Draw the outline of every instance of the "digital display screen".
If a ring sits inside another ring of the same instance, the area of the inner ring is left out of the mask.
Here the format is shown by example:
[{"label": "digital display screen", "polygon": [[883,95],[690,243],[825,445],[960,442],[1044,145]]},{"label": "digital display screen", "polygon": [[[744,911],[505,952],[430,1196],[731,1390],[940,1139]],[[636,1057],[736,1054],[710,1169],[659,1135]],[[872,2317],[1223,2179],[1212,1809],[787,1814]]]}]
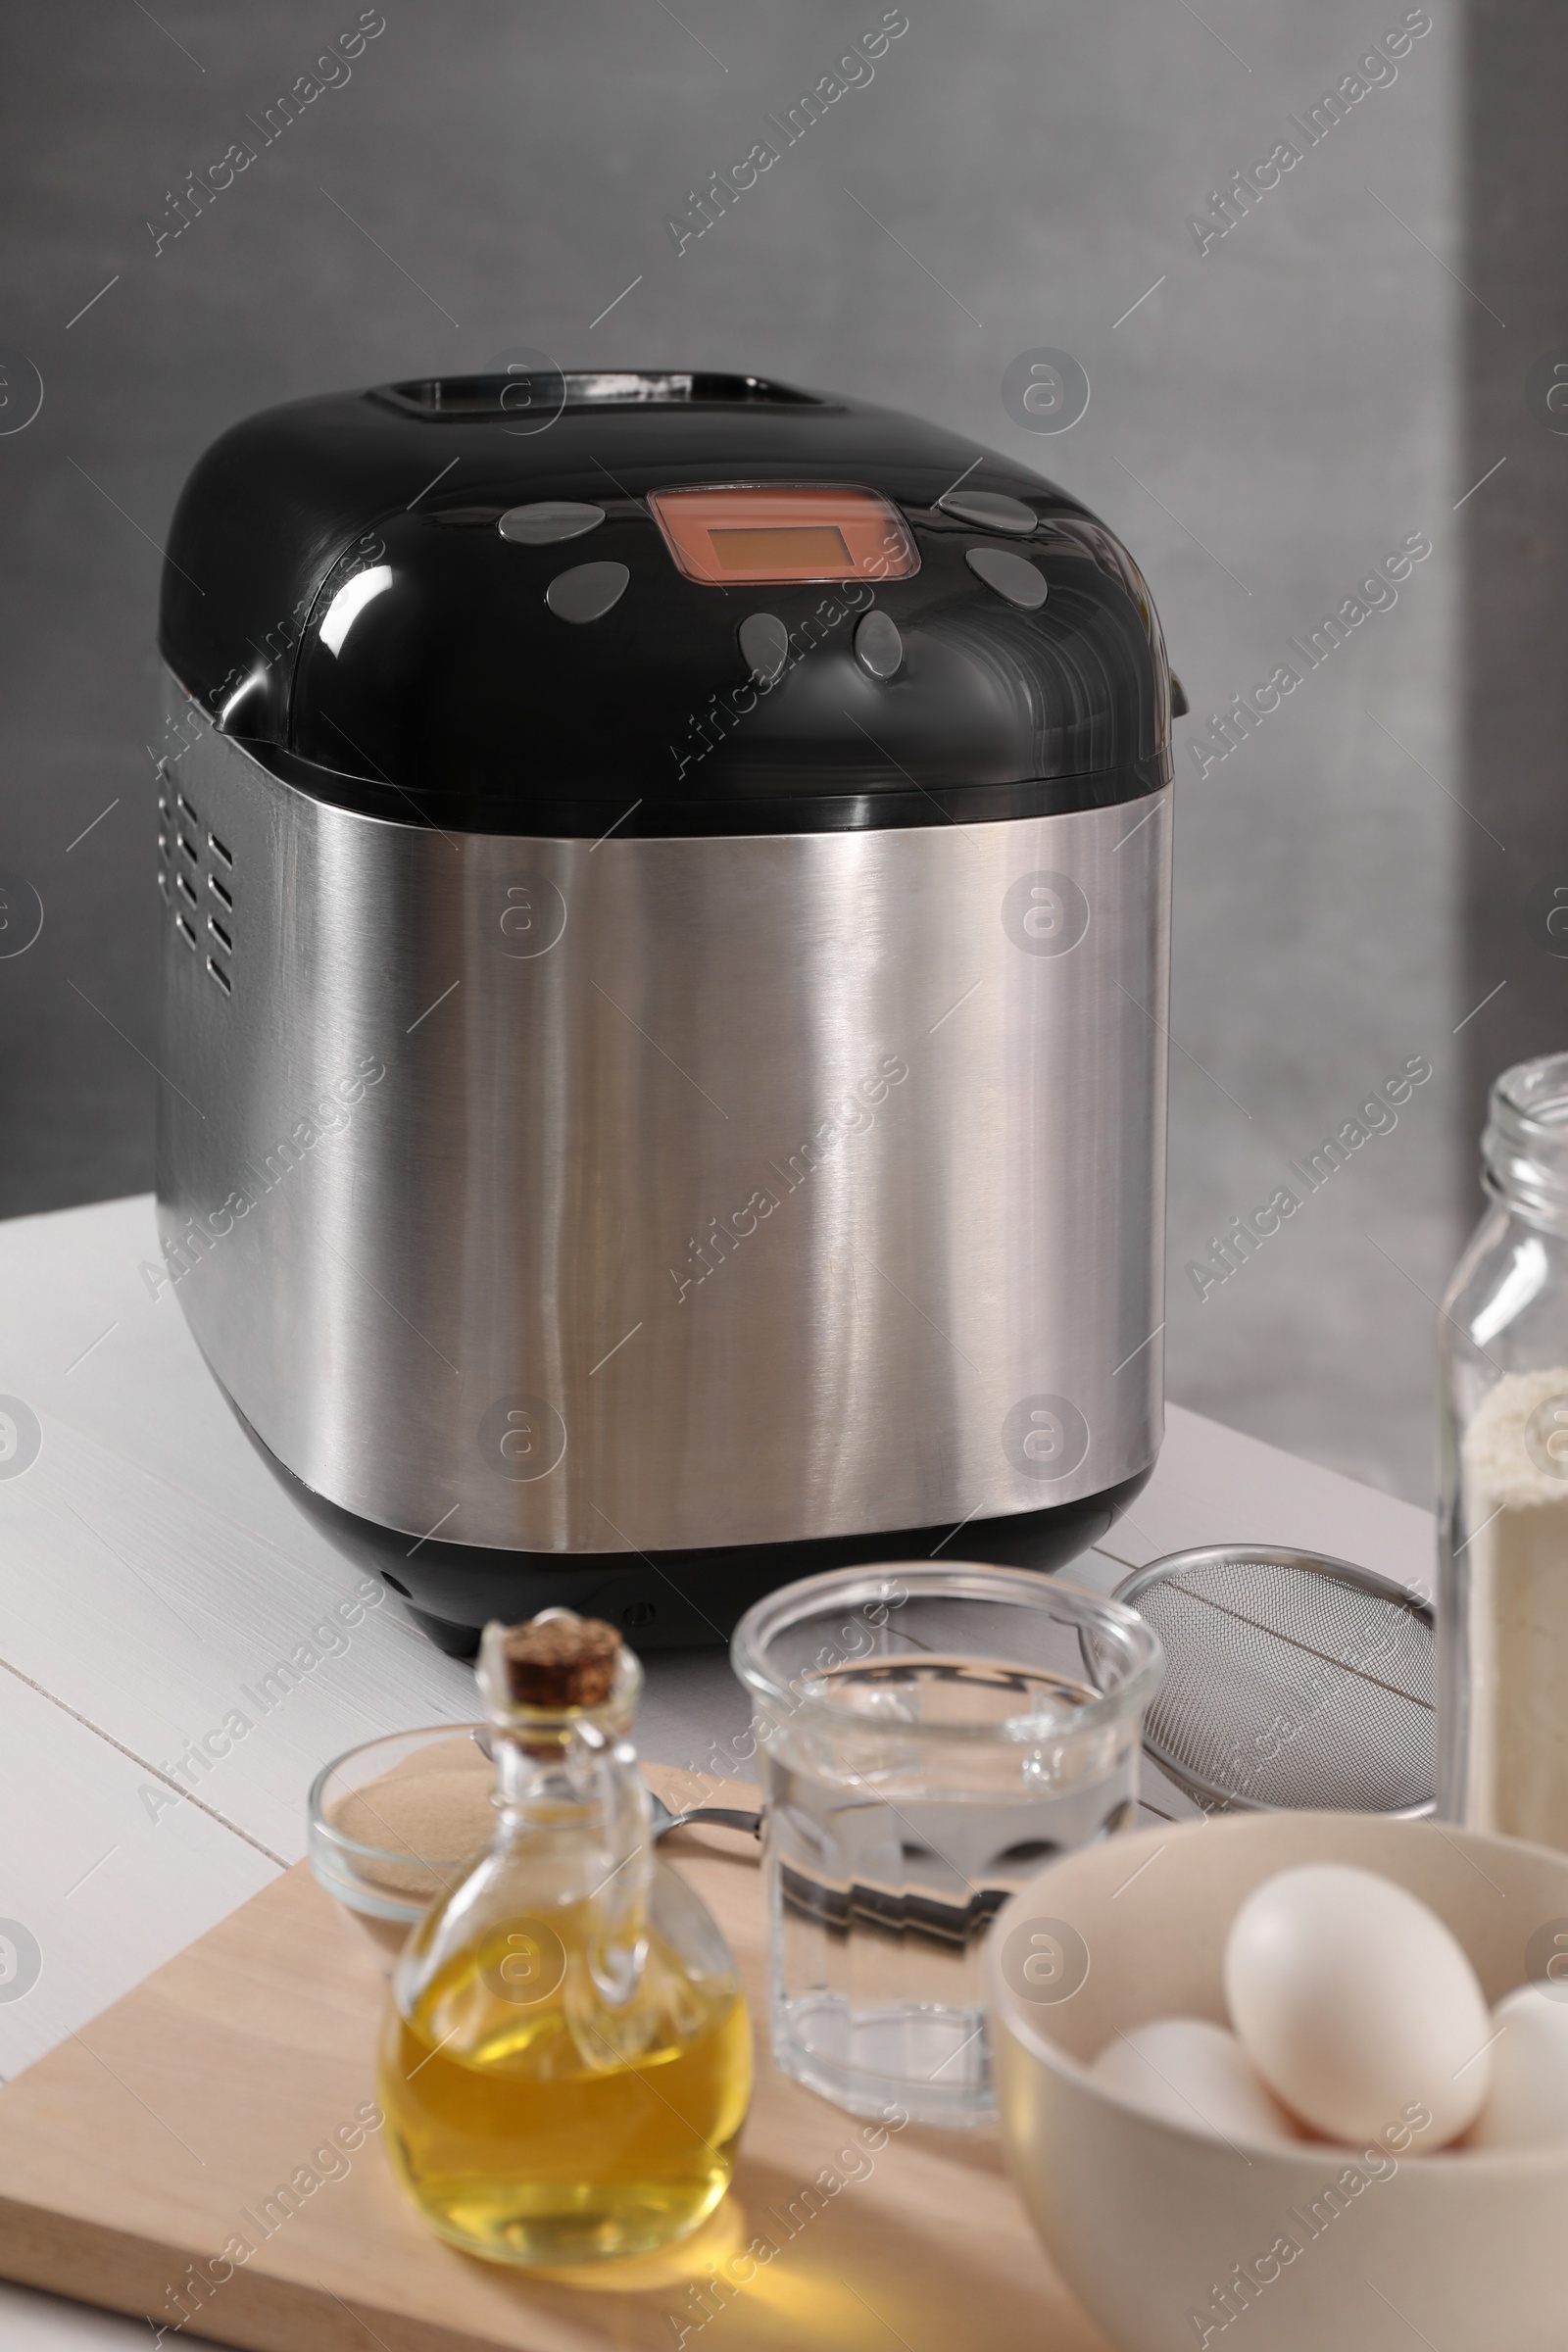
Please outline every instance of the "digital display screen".
[{"label": "digital display screen", "polygon": [[820,572],[852,572],[855,564],[843,533],[834,525],[710,529],[709,538],[725,572],[753,572],[766,570],[795,574],[804,565]]},{"label": "digital display screen", "polygon": [[678,569],[692,581],[723,587],[797,582],[881,581],[907,577],[919,569],[919,557],[907,526],[887,497],[860,486],[769,483],[688,486],[651,491],[648,505]]}]

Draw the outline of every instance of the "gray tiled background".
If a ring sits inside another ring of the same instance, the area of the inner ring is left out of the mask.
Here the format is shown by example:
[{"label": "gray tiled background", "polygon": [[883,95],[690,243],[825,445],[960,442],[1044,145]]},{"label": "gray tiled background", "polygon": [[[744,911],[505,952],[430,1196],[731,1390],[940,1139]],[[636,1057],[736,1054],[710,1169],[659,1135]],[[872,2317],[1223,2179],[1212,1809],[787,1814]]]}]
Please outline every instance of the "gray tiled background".
[{"label": "gray tiled background", "polygon": [[[677,259],[663,220],[883,13],[865,6],[505,0],[416,10],[394,0],[351,74],[267,146],[249,125],[359,12],[278,0],[260,10],[10,4],[2,8],[4,243],[0,350],[42,372],[43,410],[0,444],[1,868],[29,877],[47,909],[38,945],[0,968],[0,1212],[140,1190],[151,1180],[153,626],[158,550],[181,479],[204,444],[247,410],[325,387],[480,365],[511,345],[542,345],[564,363],[740,367],[920,411],[1058,477],[1122,533],[1149,574],[1196,717],[1179,725],[1168,1368],[1175,1398],[1418,1499],[1430,1488],[1431,1304],[1472,1215],[1480,1085],[1502,1062],[1559,1036],[1565,966],[1544,951],[1560,830],[1562,484],[1568,445],[1530,414],[1526,369],[1568,331],[1559,292],[1567,38],[1546,5],[1440,7],[1397,67],[1203,254],[1186,222],[1407,15],[1398,0],[916,0],[869,86],[849,93],[716,228]],[[1413,1055],[1434,1074],[1254,1260],[1200,1301],[1183,1267]],[[1411,532],[1434,551],[1244,746],[1200,778],[1185,742]],[[1094,384],[1088,415],[1060,439],[1025,434],[999,400],[1006,362],[1040,344],[1070,350]],[[183,235],[153,247],[183,175],[246,136],[258,160]]]}]

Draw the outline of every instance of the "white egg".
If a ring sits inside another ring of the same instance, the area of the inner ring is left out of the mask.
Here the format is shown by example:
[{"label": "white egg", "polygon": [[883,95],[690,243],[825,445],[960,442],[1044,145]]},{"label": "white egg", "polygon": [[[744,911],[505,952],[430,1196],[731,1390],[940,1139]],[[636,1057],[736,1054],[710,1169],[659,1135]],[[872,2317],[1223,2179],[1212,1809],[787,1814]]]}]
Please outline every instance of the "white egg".
[{"label": "white egg", "polygon": [[1297,2129],[1253,2071],[1237,2037],[1218,2025],[1202,2020],[1179,2017],[1150,2021],[1117,2034],[1102,2051],[1089,2072],[1099,2084],[1136,2102],[1149,2112],[1231,2141],[1295,2139]]},{"label": "white egg", "polygon": [[1568,2002],[1562,1997],[1568,1986],[1528,1984],[1505,1996],[1494,2009],[1492,2031],[1500,2034],[1493,2048],[1493,2083],[1490,2098],[1482,2109],[1468,2144],[1478,2148],[1540,2146],[1568,2142]]},{"label": "white egg", "polygon": [[1254,1890],[1236,1916],[1225,1950],[1224,1984],[1233,2024],[1249,2058],[1275,2094],[1317,2132],[1342,2142],[1380,2141],[1400,2153],[1429,2154],[1466,2131],[1487,2098],[1492,2083],[1491,2022],[1479,1983],[1466,1955],[1445,1924],[1414,1896],[1382,1876],[1345,1865],[1313,1865],[1283,1872]]}]

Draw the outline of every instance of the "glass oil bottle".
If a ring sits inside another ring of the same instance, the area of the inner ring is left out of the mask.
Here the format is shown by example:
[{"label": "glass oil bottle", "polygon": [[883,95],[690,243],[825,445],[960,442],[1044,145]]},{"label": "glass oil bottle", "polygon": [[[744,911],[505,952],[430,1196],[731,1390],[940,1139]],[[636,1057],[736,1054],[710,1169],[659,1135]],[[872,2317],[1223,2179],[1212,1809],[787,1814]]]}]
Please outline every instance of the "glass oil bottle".
[{"label": "glass oil bottle", "polygon": [[566,2266],[660,2248],[696,2227],[724,2195],[753,2081],[751,2026],[731,1956],[707,1907],[654,1852],[646,1790],[627,1736],[643,1681],[637,1660],[611,1626],[553,1609],[514,1629],[492,1623],[483,1635],[477,1678],[493,1730],[499,1825],[494,1845],[457,1887],[434,1902],[400,1956],[383,2036],[379,2083],[389,2150],[408,2189],[441,2236],[478,2256],[528,2267]]}]

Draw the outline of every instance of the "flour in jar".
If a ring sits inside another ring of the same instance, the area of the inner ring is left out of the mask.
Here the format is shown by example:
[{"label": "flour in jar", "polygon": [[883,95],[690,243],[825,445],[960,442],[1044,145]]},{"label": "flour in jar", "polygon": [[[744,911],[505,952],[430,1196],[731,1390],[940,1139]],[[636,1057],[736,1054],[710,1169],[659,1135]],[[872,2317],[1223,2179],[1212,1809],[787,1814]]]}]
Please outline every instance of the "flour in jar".
[{"label": "flour in jar", "polygon": [[1465,1817],[1470,1826],[1568,1849],[1568,1367],[1506,1375],[1486,1395],[1462,1442],[1469,1568],[1470,1721]]}]

